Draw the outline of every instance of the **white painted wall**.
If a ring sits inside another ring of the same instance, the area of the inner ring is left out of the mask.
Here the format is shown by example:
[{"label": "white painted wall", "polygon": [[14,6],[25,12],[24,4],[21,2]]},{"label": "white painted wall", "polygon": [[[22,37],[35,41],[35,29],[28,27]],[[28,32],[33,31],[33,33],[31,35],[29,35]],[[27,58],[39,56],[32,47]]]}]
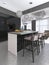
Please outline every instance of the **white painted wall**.
[{"label": "white painted wall", "polygon": [[48,31],[49,29],[49,17],[48,19]]}]

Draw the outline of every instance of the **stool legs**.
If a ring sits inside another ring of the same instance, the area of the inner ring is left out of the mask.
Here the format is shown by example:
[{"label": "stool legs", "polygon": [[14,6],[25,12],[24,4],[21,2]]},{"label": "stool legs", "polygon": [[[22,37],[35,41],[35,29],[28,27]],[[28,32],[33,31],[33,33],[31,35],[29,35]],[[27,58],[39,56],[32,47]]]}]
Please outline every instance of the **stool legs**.
[{"label": "stool legs", "polygon": [[24,51],[25,47],[25,42],[24,40],[23,47],[23,55],[24,57],[24,53],[25,49]]},{"label": "stool legs", "polygon": [[40,45],[38,40],[37,42],[37,55],[39,55],[40,51]]},{"label": "stool legs", "polygon": [[43,39],[41,42],[41,47],[42,49],[45,45],[45,43]]},{"label": "stool legs", "polygon": [[32,43],[31,42],[32,54],[32,58],[34,64],[34,51]]},{"label": "stool legs", "polygon": [[[40,50],[39,43],[38,41],[34,42],[31,42],[31,46],[32,56],[32,60],[34,64],[34,43],[38,44],[37,45],[37,54],[39,55]],[[24,50],[25,52],[24,48],[25,50],[25,45],[26,41],[24,39],[23,43],[24,41],[23,46],[23,57],[24,55]]]}]

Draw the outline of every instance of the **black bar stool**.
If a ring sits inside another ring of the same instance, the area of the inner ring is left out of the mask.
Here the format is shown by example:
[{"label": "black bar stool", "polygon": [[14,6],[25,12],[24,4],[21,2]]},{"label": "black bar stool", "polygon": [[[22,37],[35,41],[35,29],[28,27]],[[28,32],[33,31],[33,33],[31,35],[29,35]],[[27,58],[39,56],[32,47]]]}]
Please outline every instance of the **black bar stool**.
[{"label": "black bar stool", "polygon": [[34,64],[34,53],[36,49],[37,51],[38,56],[39,54],[39,49],[40,51],[38,39],[38,35],[33,35],[31,36],[25,37],[24,39],[23,52],[23,57],[24,55],[24,49],[27,49],[25,45],[26,41],[27,43],[30,42],[31,47],[32,48],[27,50],[30,50],[32,53],[32,59]]}]

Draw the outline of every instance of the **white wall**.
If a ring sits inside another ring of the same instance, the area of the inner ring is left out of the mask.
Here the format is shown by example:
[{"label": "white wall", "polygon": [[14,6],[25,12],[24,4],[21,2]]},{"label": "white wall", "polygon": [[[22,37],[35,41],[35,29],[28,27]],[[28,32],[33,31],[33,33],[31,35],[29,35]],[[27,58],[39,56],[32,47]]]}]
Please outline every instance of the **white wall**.
[{"label": "white wall", "polygon": [[49,17],[48,19],[48,31],[49,29]]}]

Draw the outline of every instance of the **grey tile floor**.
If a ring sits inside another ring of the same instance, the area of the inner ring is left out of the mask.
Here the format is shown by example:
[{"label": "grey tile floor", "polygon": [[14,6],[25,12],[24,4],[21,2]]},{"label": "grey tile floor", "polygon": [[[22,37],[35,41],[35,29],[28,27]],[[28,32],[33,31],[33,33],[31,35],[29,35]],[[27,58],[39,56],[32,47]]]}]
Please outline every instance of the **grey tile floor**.
[{"label": "grey tile floor", "polygon": [[35,62],[33,64],[32,61],[31,52],[25,50],[25,56],[23,58],[22,53],[22,49],[19,53],[18,51],[17,59],[16,56],[12,55],[9,51],[8,53],[8,42],[6,41],[2,42],[0,42],[0,65],[49,65],[49,44],[46,44],[45,46],[41,51],[39,55],[38,56],[35,52]]}]

